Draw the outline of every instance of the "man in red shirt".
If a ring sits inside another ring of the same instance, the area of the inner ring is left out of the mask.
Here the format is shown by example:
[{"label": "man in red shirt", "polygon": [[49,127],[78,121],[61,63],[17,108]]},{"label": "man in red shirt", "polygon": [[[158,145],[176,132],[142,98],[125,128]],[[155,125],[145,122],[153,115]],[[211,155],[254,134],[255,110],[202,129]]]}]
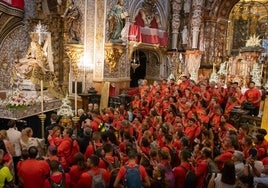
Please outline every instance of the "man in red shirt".
[{"label": "man in red shirt", "polygon": [[249,88],[245,93],[244,95],[246,99],[246,103],[247,102],[251,103],[253,107],[252,108],[251,110],[250,108],[250,115],[258,116],[259,112],[261,97],[261,93],[255,86],[255,82],[251,81],[249,84]]},{"label": "man in red shirt", "polygon": [[67,166],[63,166],[64,168],[69,167],[70,164],[72,163],[74,155],[73,157],[72,154],[72,149],[74,149],[73,146],[73,141],[71,137],[73,133],[73,130],[70,128],[65,128],[63,132],[63,137],[62,141],[58,147],[57,149],[58,155],[59,156],[63,158],[67,162]]},{"label": "man in red shirt", "polygon": [[105,187],[107,187],[109,183],[110,177],[109,172],[105,169],[99,168],[98,166],[99,162],[99,158],[95,155],[92,155],[87,161],[88,165],[90,168],[91,169],[87,172],[82,173],[79,179],[78,183],[78,187],[83,188],[91,188],[92,186],[93,180],[93,176],[97,175],[100,173],[102,173],[102,177],[104,181],[105,185]]},{"label": "man in red shirt", "polygon": [[37,147],[33,146],[31,146],[28,151],[29,155],[29,159],[26,160],[22,162],[18,168],[18,174],[20,183],[22,184],[24,188],[44,187],[43,186],[44,182],[46,177],[48,177],[50,171],[49,164],[44,160],[38,160],[36,159],[38,152],[38,151]]},{"label": "man in red shirt", "polygon": [[191,156],[191,154],[189,150],[182,150],[180,153],[180,155],[181,165],[174,168],[173,171],[175,182],[175,186],[173,187],[180,188],[184,188],[185,180],[187,171],[189,170],[193,170],[193,169],[190,163],[189,164],[189,160]]},{"label": "man in red shirt", "polygon": [[[122,166],[119,171],[114,183],[114,187],[118,187],[120,181],[123,180],[124,180],[125,176],[126,176],[127,170],[126,166],[131,167],[135,167],[137,165],[136,162],[137,152],[135,150],[131,150],[128,152],[128,156],[129,160],[127,165],[125,166]],[[150,182],[149,177],[145,169],[142,165],[140,165],[138,166],[141,179],[141,180],[145,182],[143,183],[144,187],[150,187]]]}]

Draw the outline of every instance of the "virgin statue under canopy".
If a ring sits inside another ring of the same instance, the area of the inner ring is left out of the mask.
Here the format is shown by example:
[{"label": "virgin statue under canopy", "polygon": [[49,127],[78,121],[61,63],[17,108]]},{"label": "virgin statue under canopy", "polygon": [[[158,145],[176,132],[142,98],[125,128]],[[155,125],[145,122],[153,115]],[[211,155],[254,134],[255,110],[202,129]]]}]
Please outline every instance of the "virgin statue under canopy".
[{"label": "virgin statue under canopy", "polygon": [[51,46],[51,37],[49,32],[45,32],[41,30],[42,25],[37,25],[35,32],[30,33],[31,42],[26,54],[23,58],[19,59],[15,64],[13,68],[13,75],[11,79],[11,83],[13,83],[17,80],[19,80],[21,84],[20,85],[21,89],[31,90],[35,90],[35,85],[40,85],[40,81],[43,80],[44,82],[44,87],[49,87],[54,76],[53,56]]}]

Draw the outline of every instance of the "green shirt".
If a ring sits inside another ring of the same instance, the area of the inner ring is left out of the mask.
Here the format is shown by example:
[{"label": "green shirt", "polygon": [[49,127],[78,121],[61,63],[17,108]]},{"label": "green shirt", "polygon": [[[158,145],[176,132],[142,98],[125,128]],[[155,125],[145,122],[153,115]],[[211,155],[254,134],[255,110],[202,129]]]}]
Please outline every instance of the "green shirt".
[{"label": "green shirt", "polygon": [[5,166],[1,168],[0,171],[0,188],[2,188],[4,185],[6,179],[8,183],[9,182],[12,181],[13,177],[8,167]]}]

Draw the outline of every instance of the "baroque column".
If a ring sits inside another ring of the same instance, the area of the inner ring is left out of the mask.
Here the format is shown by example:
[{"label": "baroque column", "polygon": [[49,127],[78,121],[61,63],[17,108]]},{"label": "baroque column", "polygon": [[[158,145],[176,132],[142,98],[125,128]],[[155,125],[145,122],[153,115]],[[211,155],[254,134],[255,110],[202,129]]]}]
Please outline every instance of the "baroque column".
[{"label": "baroque column", "polygon": [[198,42],[198,38],[200,30],[201,22],[202,22],[202,18],[201,16],[202,12],[203,0],[193,0],[193,9],[192,26],[192,47],[193,49],[197,49]]},{"label": "baroque column", "polygon": [[172,25],[172,49],[177,49],[177,44],[179,31],[180,25],[180,13],[182,6],[182,0],[175,0],[173,1],[172,2],[172,10],[173,14]]}]

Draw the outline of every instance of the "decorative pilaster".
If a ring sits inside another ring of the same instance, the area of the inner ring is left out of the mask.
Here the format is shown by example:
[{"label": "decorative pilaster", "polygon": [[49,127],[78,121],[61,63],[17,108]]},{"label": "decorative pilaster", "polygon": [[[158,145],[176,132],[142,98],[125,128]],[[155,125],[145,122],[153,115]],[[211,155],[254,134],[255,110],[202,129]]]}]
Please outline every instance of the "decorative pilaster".
[{"label": "decorative pilaster", "polygon": [[202,15],[202,10],[203,0],[193,0],[193,9],[192,26],[192,47],[193,49],[197,49],[199,37],[200,28],[202,20],[201,13]]},{"label": "decorative pilaster", "polygon": [[172,25],[172,44],[171,48],[173,49],[177,49],[177,45],[179,32],[180,24],[180,13],[182,6],[182,0],[174,0],[172,3],[172,7],[173,11],[172,9],[173,14]]}]

